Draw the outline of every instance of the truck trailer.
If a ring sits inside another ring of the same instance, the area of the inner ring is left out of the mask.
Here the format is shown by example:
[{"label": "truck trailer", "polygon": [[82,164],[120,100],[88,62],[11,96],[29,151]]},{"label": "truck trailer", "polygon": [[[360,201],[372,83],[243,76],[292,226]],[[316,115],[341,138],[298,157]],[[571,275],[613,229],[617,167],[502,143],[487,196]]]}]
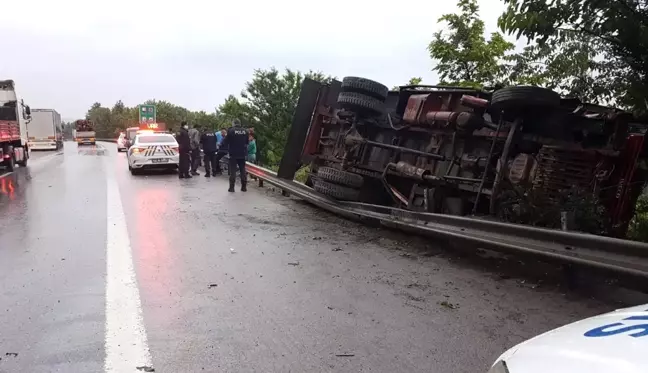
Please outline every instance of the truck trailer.
[{"label": "truck trailer", "polygon": [[623,237],[634,212],[635,203],[648,178],[648,143],[644,138],[648,122],[625,111],[561,97],[558,93],[541,87],[513,86],[490,91],[448,86],[404,86],[392,91],[380,83],[360,77],[348,77],[325,84],[308,79],[304,81],[278,176],[291,179],[299,167],[308,165],[310,173],[307,184],[320,193],[339,200],[392,206],[415,211],[456,215],[467,215],[559,229],[564,219],[575,223],[570,229]]},{"label": "truck trailer", "polygon": [[63,143],[62,138],[61,117],[59,113],[51,109],[32,109],[32,118],[27,127],[28,131],[28,145],[31,150],[57,150],[61,148]]},{"label": "truck trailer", "polygon": [[29,158],[30,150],[28,145],[27,124],[31,118],[31,111],[30,107],[24,104],[23,100],[18,97],[13,80],[0,80],[0,167],[4,167],[8,171],[13,171],[16,165],[25,167]]}]

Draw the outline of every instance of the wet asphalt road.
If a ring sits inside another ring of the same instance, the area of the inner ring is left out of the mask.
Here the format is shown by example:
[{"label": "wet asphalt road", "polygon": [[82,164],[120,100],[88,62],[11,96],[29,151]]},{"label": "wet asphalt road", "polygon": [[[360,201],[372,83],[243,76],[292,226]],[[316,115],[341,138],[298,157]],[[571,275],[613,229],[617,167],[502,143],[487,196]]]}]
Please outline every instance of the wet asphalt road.
[{"label": "wet asphalt road", "polygon": [[39,155],[31,159],[29,167],[0,178],[0,372],[141,372],[145,364],[159,372],[487,372],[490,363],[508,347],[559,325],[616,308],[618,304],[587,298],[484,270],[437,248],[433,242],[365,227],[339,219],[266,188],[251,187],[249,193],[228,194],[226,178],[180,180],[170,173],[131,177],[123,153],[117,153],[114,144],[103,143],[94,148],[66,142],[64,152]]}]

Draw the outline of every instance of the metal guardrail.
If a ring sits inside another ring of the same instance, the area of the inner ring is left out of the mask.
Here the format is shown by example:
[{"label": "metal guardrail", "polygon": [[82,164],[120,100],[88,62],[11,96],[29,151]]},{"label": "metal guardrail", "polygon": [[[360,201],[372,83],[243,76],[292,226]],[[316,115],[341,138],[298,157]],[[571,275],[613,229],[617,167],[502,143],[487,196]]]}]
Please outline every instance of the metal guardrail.
[{"label": "metal guardrail", "polygon": [[278,178],[275,172],[253,164],[247,163],[248,172],[258,178],[261,185],[264,181],[321,208],[350,219],[368,222],[436,238],[450,239],[454,242],[468,243],[480,247],[503,252],[533,256],[546,260],[582,267],[587,267],[631,277],[644,279],[648,278],[648,245],[643,243],[574,232],[568,232],[469,217],[414,212],[391,207],[351,202],[342,202],[331,199],[316,192],[306,185],[293,181]]},{"label": "metal guardrail", "polygon": [[[257,177],[261,186],[266,182],[279,188],[285,193],[294,195],[318,207],[349,219],[367,223],[375,224],[436,238],[451,239],[453,243],[466,243],[493,250],[520,255],[528,255],[551,261],[606,271],[634,278],[648,279],[648,244],[638,242],[588,234],[548,229],[470,217],[416,212],[391,207],[361,203],[336,201],[320,194],[302,183],[278,178],[275,172],[247,162],[247,172]],[[116,142],[116,139],[97,139],[97,141]]]}]

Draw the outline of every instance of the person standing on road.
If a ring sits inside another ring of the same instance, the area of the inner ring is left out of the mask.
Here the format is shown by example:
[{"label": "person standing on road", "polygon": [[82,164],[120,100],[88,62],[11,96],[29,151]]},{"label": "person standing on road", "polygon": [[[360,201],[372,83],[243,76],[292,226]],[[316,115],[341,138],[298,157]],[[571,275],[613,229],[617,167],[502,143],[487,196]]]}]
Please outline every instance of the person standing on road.
[{"label": "person standing on road", "polygon": [[249,135],[249,140],[247,150],[247,161],[251,163],[256,164],[256,152],[257,154],[256,140],[255,140],[252,132],[250,132]]},{"label": "person standing on road", "polygon": [[228,169],[229,173],[229,192],[235,192],[235,184],[237,167],[240,172],[241,184],[241,191],[245,192],[247,183],[245,166],[247,151],[247,146],[249,142],[248,131],[241,127],[241,123],[237,118],[233,122],[233,127],[229,129],[223,143],[223,145],[228,147],[229,155]]},{"label": "person standing on road", "polygon": [[212,170],[213,172],[213,176],[216,176],[217,165],[216,164],[216,155],[218,147],[216,134],[212,130],[204,131],[201,137],[201,143],[204,153],[204,157],[205,177],[209,177],[212,176]]},{"label": "person standing on road", "polygon": [[220,139],[218,142],[218,150],[215,161],[216,165],[215,174],[221,175],[222,171],[220,162],[223,157],[228,154],[228,150],[226,142],[224,145],[224,139],[225,139],[227,135],[227,131],[223,128],[220,132]]},{"label": "person standing on road", "polygon": [[200,160],[200,133],[197,128],[193,127],[189,130],[190,143],[191,149],[191,174],[196,176],[200,174],[197,171],[200,163],[199,158]]},{"label": "person standing on road", "polygon": [[186,122],[182,122],[180,130],[176,137],[179,147],[179,178],[190,178],[192,177],[189,172],[190,166],[190,157],[191,147],[189,134],[188,130],[188,126]]}]

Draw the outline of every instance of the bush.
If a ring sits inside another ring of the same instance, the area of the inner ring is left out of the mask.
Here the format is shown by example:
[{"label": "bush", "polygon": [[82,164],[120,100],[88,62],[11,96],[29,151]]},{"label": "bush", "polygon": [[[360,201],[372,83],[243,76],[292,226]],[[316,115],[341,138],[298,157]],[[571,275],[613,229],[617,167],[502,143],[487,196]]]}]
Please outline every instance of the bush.
[{"label": "bush", "polygon": [[574,220],[573,230],[589,233],[603,235],[607,234],[609,230],[609,221],[604,208],[596,197],[589,191],[574,188],[562,191],[558,195],[548,196],[543,189],[535,189],[530,186],[510,186],[498,197],[498,217],[502,220],[508,222],[557,229],[561,229],[561,212],[572,212]]},{"label": "bush", "polygon": [[638,198],[637,203],[635,207],[635,214],[633,218],[630,223],[627,238],[638,241],[648,242],[648,195],[644,193]]}]

